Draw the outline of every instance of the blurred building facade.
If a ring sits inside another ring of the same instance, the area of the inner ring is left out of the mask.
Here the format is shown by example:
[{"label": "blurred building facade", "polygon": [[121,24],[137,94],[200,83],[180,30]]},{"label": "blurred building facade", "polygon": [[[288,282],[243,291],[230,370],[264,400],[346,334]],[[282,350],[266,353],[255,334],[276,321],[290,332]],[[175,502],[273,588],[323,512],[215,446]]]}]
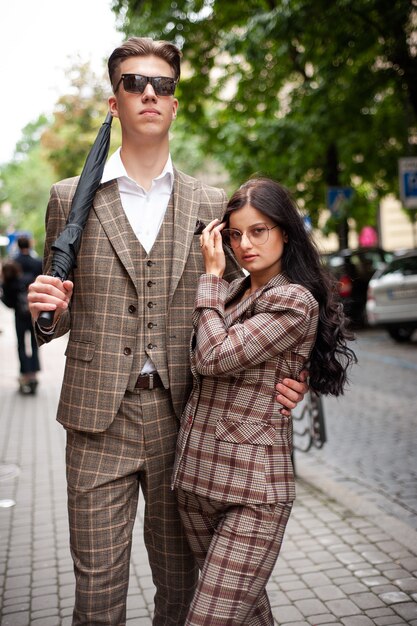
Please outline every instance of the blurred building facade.
[{"label": "blurred building facade", "polygon": [[[379,235],[379,245],[383,248],[390,251],[398,251],[415,247],[417,235],[416,226],[414,226],[415,231],[413,235],[413,226],[402,208],[399,200],[392,196],[388,196],[382,201],[380,205],[378,229]],[[325,238],[320,230],[314,230],[314,237],[321,252],[332,252],[338,250],[338,239],[335,233]],[[354,223],[352,222],[349,234],[349,247],[354,248],[359,247],[358,236],[356,232]],[[321,216],[319,224],[321,227],[325,223],[329,216],[328,212],[324,211]]]}]

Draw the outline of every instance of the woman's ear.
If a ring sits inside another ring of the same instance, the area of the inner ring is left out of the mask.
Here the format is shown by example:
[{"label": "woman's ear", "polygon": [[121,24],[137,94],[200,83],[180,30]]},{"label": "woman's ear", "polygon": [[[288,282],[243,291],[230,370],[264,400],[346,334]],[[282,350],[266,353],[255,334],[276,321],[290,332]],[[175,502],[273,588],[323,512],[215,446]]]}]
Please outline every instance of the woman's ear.
[{"label": "woman's ear", "polygon": [[284,243],[288,243],[288,237],[287,233],[283,230],[282,232],[283,238]]}]

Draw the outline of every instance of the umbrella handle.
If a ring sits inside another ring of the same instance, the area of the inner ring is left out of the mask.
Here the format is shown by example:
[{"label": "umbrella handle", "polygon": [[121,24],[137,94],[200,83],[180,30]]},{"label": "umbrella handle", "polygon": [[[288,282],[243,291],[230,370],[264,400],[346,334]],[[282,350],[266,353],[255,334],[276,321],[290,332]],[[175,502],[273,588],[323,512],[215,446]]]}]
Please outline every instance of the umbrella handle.
[{"label": "umbrella handle", "polygon": [[50,328],[53,324],[54,315],[55,311],[42,311],[39,316],[37,320],[38,325],[42,328]]}]

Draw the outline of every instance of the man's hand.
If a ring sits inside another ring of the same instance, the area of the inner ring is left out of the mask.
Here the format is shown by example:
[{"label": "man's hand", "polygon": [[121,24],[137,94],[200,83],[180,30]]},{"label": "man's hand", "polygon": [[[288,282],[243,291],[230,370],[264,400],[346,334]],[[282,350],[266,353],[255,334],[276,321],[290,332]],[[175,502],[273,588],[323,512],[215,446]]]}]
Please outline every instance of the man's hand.
[{"label": "man's hand", "polygon": [[300,373],[300,380],[299,382],[295,380],[287,378],[283,379],[282,383],[278,383],[275,388],[278,392],[276,399],[277,401],[284,405],[285,408],[281,408],[280,413],[285,416],[290,416],[291,412],[303,398],[309,389],[307,382],[309,372],[304,368]]},{"label": "man's hand", "polygon": [[54,324],[57,319],[68,307],[73,291],[73,283],[68,280],[62,282],[59,278],[46,275],[39,275],[33,283],[28,287],[28,294],[29,310],[34,321],[38,320],[39,314],[43,311],[55,311]]}]

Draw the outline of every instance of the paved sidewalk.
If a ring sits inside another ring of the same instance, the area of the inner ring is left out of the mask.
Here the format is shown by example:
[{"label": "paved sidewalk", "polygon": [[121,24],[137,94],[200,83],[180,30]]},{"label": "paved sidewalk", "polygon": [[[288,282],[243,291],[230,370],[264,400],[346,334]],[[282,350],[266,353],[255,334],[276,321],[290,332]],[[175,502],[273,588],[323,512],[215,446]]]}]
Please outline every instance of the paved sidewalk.
[{"label": "paved sidewalk", "polygon": [[[409,526],[390,516],[323,474],[322,467],[306,455],[296,454],[298,476],[297,498],[287,531],[282,552],[268,587],[276,624],[282,626],[318,626],[323,624],[396,626],[402,624],[417,626],[417,532]],[[42,372],[37,396],[22,397],[17,392],[17,361],[13,323],[13,313],[0,304],[0,463],[0,504],[16,503],[12,506],[0,506],[0,626],[68,626],[71,622],[74,588],[71,558],[69,554],[64,459],[64,431],[55,421],[55,412],[64,362],[65,338],[41,348]],[[141,500],[135,527],[128,609],[128,625],[133,626],[151,626],[154,590],[142,539],[143,505]]]}]

